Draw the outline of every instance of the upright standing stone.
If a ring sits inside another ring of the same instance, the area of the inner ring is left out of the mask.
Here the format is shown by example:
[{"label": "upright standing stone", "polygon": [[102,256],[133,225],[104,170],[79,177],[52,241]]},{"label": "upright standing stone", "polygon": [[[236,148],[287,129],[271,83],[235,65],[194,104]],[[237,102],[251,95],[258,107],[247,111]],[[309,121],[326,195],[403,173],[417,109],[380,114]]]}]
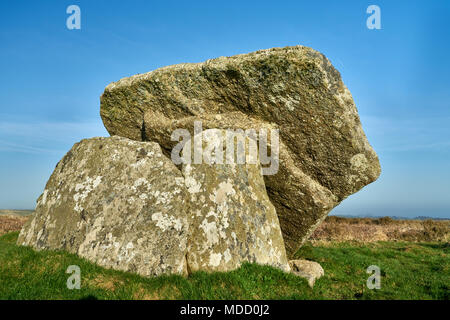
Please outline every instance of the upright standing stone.
[{"label": "upright standing stone", "polygon": [[[192,205],[191,209],[192,233],[189,243],[187,259],[189,271],[228,271],[236,269],[244,262],[248,262],[274,266],[285,271],[290,271],[277,215],[274,207],[268,198],[257,154],[248,153],[249,138],[239,133],[228,135],[226,131],[210,129],[203,132],[202,143],[197,145],[188,141],[188,148],[192,147],[193,153],[203,155],[203,164],[184,164],[182,170]],[[236,155],[246,155],[245,163],[239,163]],[[233,146],[234,153],[227,153],[231,146]],[[239,142],[243,142],[241,150]]]}]

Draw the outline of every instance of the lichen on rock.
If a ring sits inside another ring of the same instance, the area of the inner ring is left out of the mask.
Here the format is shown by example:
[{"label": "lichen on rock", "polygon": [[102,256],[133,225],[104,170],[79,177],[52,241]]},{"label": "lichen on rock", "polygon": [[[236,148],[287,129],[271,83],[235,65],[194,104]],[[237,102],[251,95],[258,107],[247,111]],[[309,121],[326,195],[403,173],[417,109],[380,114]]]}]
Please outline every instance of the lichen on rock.
[{"label": "lichen on rock", "polygon": [[[236,269],[244,262],[249,262],[273,266],[286,271],[290,271],[287,259],[281,231],[275,209],[268,197],[263,178],[259,161],[239,163],[237,159],[237,151],[226,158],[227,150],[233,144],[233,150],[238,150],[238,142],[243,142],[243,149],[248,157],[250,137],[237,133],[230,136],[226,130],[211,129],[203,131],[202,145],[187,142],[186,146],[192,148],[194,153],[201,153],[203,159],[213,158],[210,164],[204,162],[200,164],[190,163],[183,164],[182,171],[185,177],[190,197],[191,207],[190,216],[192,231],[188,244],[188,251],[187,258],[189,271],[228,271]],[[213,148],[213,156],[208,154],[208,145],[219,146],[220,150]],[[221,153],[222,161],[217,157],[217,153]]]},{"label": "lichen on rock", "polygon": [[101,98],[101,116],[104,124],[110,134],[123,136],[131,139],[157,141],[167,155],[177,142],[171,140],[171,133],[178,128],[185,128],[192,133],[194,121],[202,121],[204,129],[251,128],[278,128],[280,137],[280,157],[278,173],[264,177],[268,195],[277,211],[288,255],[292,255],[312,233],[331,210],[347,197],[378,178],[381,170],[378,158],[364,134],[355,104],[349,91],[342,81],[340,74],[323,54],[304,46],[275,48],[229,57],[222,57],[195,64],[188,63],[164,67],[151,72],[122,79],[107,86]]},{"label": "lichen on rock", "polygon": [[188,216],[184,213],[189,209],[182,175],[172,162],[162,154],[161,149],[157,143],[149,142],[139,142],[115,136],[108,138],[95,138],[83,140],[75,145],[57,165],[45,188],[32,217],[23,228],[18,239],[18,244],[31,246],[37,249],[62,249],[79,255],[102,266],[141,274],[147,276],[176,273],[187,274],[186,254],[189,231]]}]

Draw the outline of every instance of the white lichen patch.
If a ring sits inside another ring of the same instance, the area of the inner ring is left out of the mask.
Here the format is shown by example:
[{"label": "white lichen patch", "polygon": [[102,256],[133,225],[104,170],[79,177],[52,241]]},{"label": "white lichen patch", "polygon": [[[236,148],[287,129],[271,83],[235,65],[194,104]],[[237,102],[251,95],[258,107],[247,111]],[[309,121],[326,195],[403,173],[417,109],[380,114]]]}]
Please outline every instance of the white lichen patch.
[{"label": "white lichen patch", "polygon": [[114,152],[111,157],[112,160],[114,161],[118,161],[120,158],[120,152],[119,154],[118,150],[114,150]]},{"label": "white lichen patch", "polygon": [[187,176],[185,179],[185,184],[187,188],[189,193],[197,193],[201,191],[201,184],[197,180],[190,176]]},{"label": "white lichen patch", "polygon": [[215,267],[219,266],[220,263],[222,259],[222,254],[220,253],[211,253],[210,255],[209,264],[210,266]]},{"label": "white lichen patch", "polygon": [[152,215],[152,221],[156,222],[156,226],[158,227],[164,232],[171,228],[173,228],[178,231],[181,231],[183,227],[183,224],[180,218],[175,218],[166,214],[160,213],[162,212],[157,212]]},{"label": "white lichen patch", "polygon": [[214,195],[211,200],[218,204],[224,203],[227,199],[227,197],[233,196],[237,193],[234,189],[230,179],[229,179],[225,182],[221,182],[218,186],[218,188],[214,191]]},{"label": "white lichen patch", "polygon": [[185,181],[183,177],[176,177],[175,180],[175,184],[179,187],[184,187],[185,185]]},{"label": "white lichen patch", "polygon": [[145,193],[143,193],[139,195],[139,198],[142,200],[146,200],[148,197],[149,196]]},{"label": "white lichen patch", "polygon": [[86,177],[88,178],[82,183],[77,184],[75,187],[75,192],[76,192],[73,197],[74,202],[75,200],[75,205],[74,210],[78,212],[79,213],[83,211],[82,203],[87,197],[90,193],[91,192],[99,186],[102,180],[102,176],[97,176],[95,179],[90,177]]},{"label": "white lichen patch", "polygon": [[216,222],[214,221],[210,222],[209,223],[207,218],[205,218],[199,226],[200,229],[202,229],[204,234],[206,238],[206,242],[204,245],[203,251],[205,251],[211,248],[211,247],[219,242],[219,234]]},{"label": "white lichen patch", "polygon": [[132,190],[136,192],[137,192],[139,187],[143,186],[148,190],[152,189],[151,188],[151,185],[146,178],[140,177],[142,178],[139,178],[135,181],[133,187],[132,185]]},{"label": "white lichen patch", "polygon": [[224,253],[224,259],[225,263],[227,263],[231,260],[232,256],[231,255],[230,250],[228,247]]}]

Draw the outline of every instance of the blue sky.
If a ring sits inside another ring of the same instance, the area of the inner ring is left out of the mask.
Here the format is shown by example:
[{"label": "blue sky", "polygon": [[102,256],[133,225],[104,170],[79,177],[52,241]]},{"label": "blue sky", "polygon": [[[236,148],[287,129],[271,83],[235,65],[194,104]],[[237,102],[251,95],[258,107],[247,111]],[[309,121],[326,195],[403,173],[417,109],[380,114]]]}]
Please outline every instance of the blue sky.
[{"label": "blue sky", "polygon": [[[99,97],[106,85],[123,77],[145,72],[167,65],[185,62],[199,62],[220,56],[228,56],[267,48],[299,44],[309,46],[324,53],[340,72],[357,105],[366,135],[379,155],[383,171],[380,179],[344,201],[333,213],[346,214],[450,217],[450,62],[448,56],[450,45],[450,1],[220,1],[60,1],[1,1],[0,6],[0,208],[33,208],[56,164],[75,142],[87,137],[107,135],[99,115]],[[66,25],[66,8],[73,3],[81,8],[81,30],[67,30]],[[381,30],[369,30],[366,26],[366,8],[373,3],[381,8]]]}]

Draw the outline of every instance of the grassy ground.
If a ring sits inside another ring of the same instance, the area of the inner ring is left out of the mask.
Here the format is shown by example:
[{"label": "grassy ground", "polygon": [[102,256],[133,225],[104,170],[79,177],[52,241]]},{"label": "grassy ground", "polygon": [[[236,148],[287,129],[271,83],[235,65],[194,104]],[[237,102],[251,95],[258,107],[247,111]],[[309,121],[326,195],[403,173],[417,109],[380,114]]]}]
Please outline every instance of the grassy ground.
[{"label": "grassy ground", "polygon": [[[202,272],[196,273],[186,278],[178,276],[167,276],[150,279],[131,274],[101,268],[76,256],[62,252],[36,252],[29,248],[16,246],[17,231],[0,237],[0,299],[450,299],[450,245],[445,243],[381,242],[368,243],[346,242],[317,246],[305,245],[296,256],[320,262],[325,271],[325,276],[317,281],[314,289],[310,289],[305,280],[269,267],[250,264],[246,264],[234,272],[209,274]],[[81,290],[67,290],[66,283],[68,276],[65,272],[69,265],[78,265],[81,269]],[[367,277],[366,268],[371,265],[378,265],[381,269],[381,290],[369,290],[366,286]]]}]

